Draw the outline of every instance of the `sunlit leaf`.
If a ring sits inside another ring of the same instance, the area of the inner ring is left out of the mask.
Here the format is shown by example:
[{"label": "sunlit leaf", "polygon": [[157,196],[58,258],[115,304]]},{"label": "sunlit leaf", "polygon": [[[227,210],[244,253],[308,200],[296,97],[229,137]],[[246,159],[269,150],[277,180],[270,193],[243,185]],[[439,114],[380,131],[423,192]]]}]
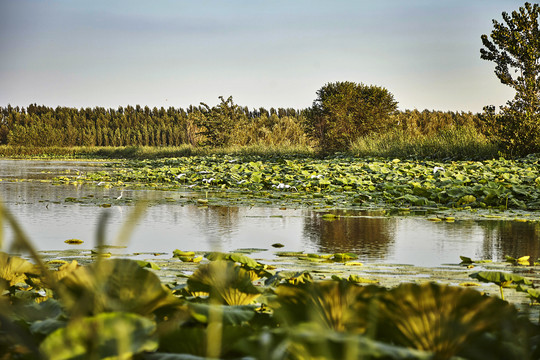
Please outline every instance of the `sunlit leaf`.
[{"label": "sunlit leaf", "polygon": [[78,268],[63,279],[64,290],[61,294],[63,303],[70,312],[78,314],[96,314],[109,311],[120,311],[131,312],[146,315],[161,307],[179,305],[179,301],[162,285],[158,277],[153,273],[140,267],[136,261],[124,259],[112,259],[93,263],[87,266]]},{"label": "sunlit leaf", "polygon": [[134,314],[113,312],[71,321],[65,328],[60,328],[49,335],[41,344],[40,349],[47,358],[54,360],[84,358],[129,358],[136,354],[146,351],[156,351],[158,343],[155,337],[155,323],[147,318]]},{"label": "sunlit leaf", "polygon": [[5,253],[0,252],[0,279],[6,280],[10,286],[16,285],[15,284],[24,282],[27,278],[27,274],[31,274],[35,275],[40,273],[37,267],[28,261],[16,256],[11,256]]},{"label": "sunlit leaf", "polygon": [[251,278],[247,271],[230,261],[216,260],[206,264],[200,265],[193,275],[188,278],[188,287],[190,291],[201,291],[210,293],[211,297],[225,304],[232,305],[245,305],[250,304],[260,295],[260,291],[253,285]]}]

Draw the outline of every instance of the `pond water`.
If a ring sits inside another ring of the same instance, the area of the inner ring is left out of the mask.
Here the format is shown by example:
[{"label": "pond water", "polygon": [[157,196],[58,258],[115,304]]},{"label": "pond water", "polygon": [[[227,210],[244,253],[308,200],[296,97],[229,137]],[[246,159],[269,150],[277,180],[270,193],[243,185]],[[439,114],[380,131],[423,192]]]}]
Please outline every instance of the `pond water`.
[{"label": "pond water", "polygon": [[[76,177],[78,173],[102,167],[103,163],[76,161],[0,160],[0,196],[31,239],[38,250],[54,250],[71,249],[76,246],[64,244],[64,240],[73,238],[82,239],[84,243],[76,248],[90,249],[94,246],[97,227],[103,212],[109,213],[106,230],[107,244],[114,244],[115,237],[139,199],[149,200],[150,205],[135,227],[126,249],[116,250],[128,253],[141,252],[162,252],[171,254],[174,249],[231,251],[246,248],[262,249],[252,255],[257,258],[271,259],[277,251],[297,251],[326,253],[351,252],[358,254],[363,262],[406,264],[431,267],[460,261],[460,254],[477,259],[503,260],[505,255],[516,257],[530,255],[532,260],[540,257],[540,226],[538,222],[526,222],[492,219],[458,219],[454,222],[431,222],[420,216],[388,216],[376,211],[337,211],[336,214],[347,215],[331,221],[324,220],[319,211],[303,208],[290,208],[235,206],[213,206],[201,207],[194,204],[177,203],[177,199],[201,196],[182,189],[175,191],[105,188],[96,184],[75,185],[56,185],[42,181],[58,176]],[[11,233],[4,223],[4,250],[10,245]],[[65,199],[93,199],[97,202],[75,203]],[[97,206],[98,201],[111,203],[110,209]],[[271,246],[278,242],[284,247],[277,249]]]}]

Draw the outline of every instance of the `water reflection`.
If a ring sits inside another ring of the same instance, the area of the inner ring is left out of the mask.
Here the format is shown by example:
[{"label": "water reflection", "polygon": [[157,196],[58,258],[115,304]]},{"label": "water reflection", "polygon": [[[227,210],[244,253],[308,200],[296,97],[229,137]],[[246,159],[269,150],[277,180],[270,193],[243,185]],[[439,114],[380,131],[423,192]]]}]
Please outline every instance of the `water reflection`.
[{"label": "water reflection", "polygon": [[484,241],[483,253],[486,258],[501,258],[505,256],[511,256],[515,258],[527,255],[530,256],[533,262],[540,258],[540,224],[536,222],[504,221],[491,220],[479,222],[480,226],[486,230],[486,235]]},{"label": "water reflection", "polygon": [[[381,217],[379,213],[364,212],[356,213],[341,211],[335,212],[339,216],[337,219],[329,221],[322,218],[319,213],[309,212],[305,219],[303,235],[319,246],[322,252],[354,252],[365,258],[375,258],[386,259],[390,246],[393,246],[397,224],[397,219]],[[351,215],[358,215],[358,217],[351,217]]]}]

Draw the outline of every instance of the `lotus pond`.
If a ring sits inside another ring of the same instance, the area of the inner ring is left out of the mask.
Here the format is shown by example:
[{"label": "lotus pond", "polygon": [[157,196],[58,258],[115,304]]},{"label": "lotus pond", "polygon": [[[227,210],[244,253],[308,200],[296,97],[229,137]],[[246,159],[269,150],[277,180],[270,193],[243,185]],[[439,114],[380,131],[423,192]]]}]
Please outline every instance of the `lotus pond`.
[{"label": "lotus pond", "polygon": [[[24,256],[0,254],[2,297],[0,305],[0,349],[14,357],[33,358],[39,354],[52,358],[76,358],[82,354],[156,359],[243,358],[268,359],[303,358],[370,359],[487,358],[523,359],[539,357],[538,309],[534,304],[540,296],[534,285],[540,282],[536,262],[540,255],[538,206],[540,187],[538,158],[476,162],[445,162],[336,158],[326,159],[277,159],[208,157],[126,162],[0,161],[0,187],[5,206],[28,235],[38,252],[32,258],[26,245],[10,251]],[[10,220],[4,223],[4,248],[22,244]]]}]

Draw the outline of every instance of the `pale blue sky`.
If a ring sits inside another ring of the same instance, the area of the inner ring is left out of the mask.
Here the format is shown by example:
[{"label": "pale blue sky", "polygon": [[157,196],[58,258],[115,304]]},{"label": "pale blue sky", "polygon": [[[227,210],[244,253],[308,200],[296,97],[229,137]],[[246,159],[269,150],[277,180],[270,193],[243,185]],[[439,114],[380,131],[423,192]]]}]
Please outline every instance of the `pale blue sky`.
[{"label": "pale blue sky", "polygon": [[524,3],[513,0],[240,0],[115,0],[0,0],[0,106],[37,104],[82,107],[139,105],[185,107],[205,102],[211,105],[218,103],[218,96],[233,96],[235,103],[250,107],[291,107],[299,109],[311,106],[318,89],[327,82],[348,81],[383,86],[393,93],[401,109],[428,109],[478,112],[485,104],[501,105],[513,97],[513,91],[498,81],[493,73],[494,64],[480,59],[481,35],[491,33],[493,19],[501,20],[501,12],[515,10]]}]

